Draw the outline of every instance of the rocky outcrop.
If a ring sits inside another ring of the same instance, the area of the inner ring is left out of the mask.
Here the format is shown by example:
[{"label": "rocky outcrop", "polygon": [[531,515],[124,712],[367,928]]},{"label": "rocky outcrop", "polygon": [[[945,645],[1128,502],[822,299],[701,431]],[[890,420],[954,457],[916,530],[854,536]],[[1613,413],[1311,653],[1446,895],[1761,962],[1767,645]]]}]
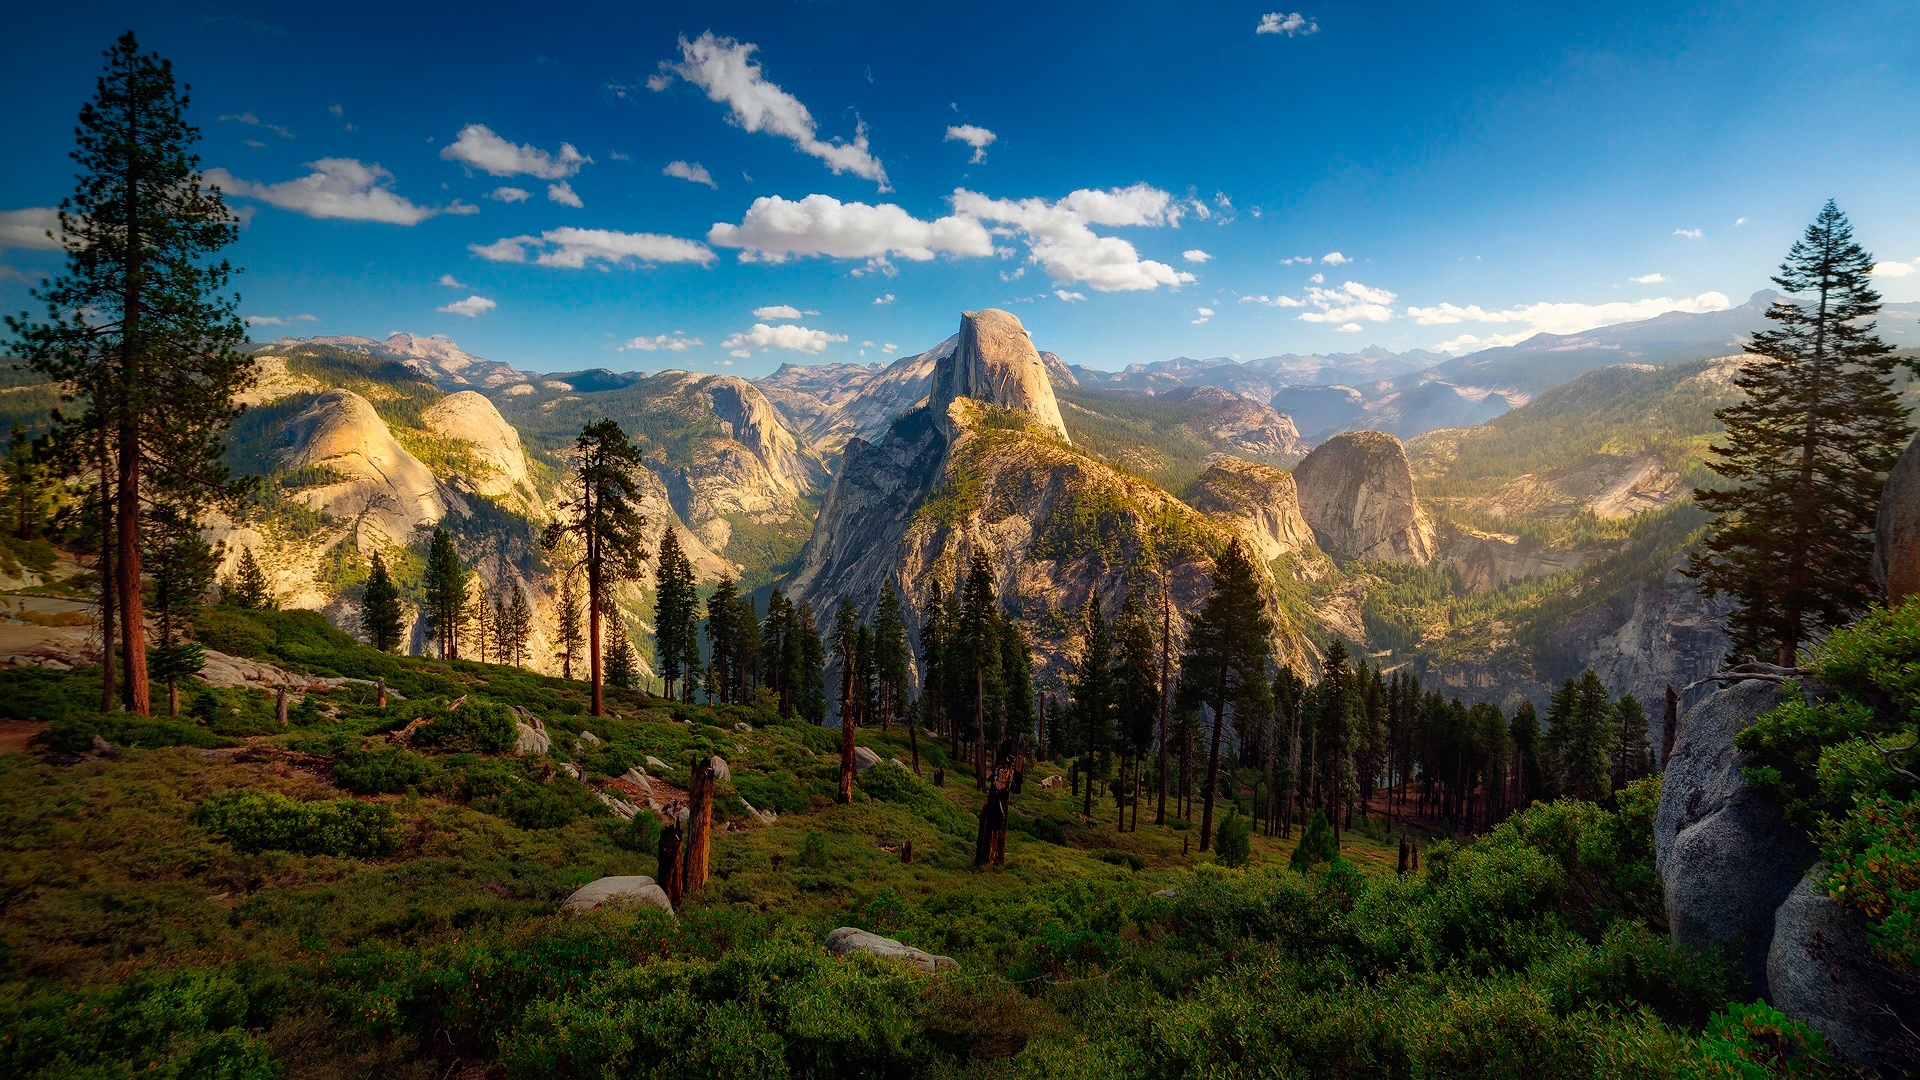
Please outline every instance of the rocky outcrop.
[{"label": "rocky outcrop", "polygon": [[839,957],[862,953],[906,962],[929,975],[943,968],[959,968],[958,962],[949,957],[933,954],[888,938],[853,927],[840,927],[830,932],[825,939],[825,946],[828,952]]},{"label": "rocky outcrop", "polygon": [[948,414],[952,403],[964,397],[1024,413],[1042,429],[1064,441],[1070,441],[1044,363],[1019,318],[1003,310],[985,309],[964,313],[953,359],[937,365],[929,395],[930,410],[951,438],[956,434]]},{"label": "rocky outcrop", "polygon": [[1268,562],[1313,548],[1313,532],[1302,515],[1294,478],[1283,469],[1222,455],[1211,458],[1208,469],[1187,490],[1183,499],[1194,508],[1236,524],[1263,560]]},{"label": "rocky outcrop", "polygon": [[477,471],[463,476],[459,482],[476,493],[493,497],[505,496],[520,488],[530,486],[526,457],[518,431],[506,422],[489,398],[473,391],[461,391],[444,397],[421,414],[422,424],[433,434],[465,444],[480,466]]},{"label": "rocky outcrop", "polygon": [[1433,557],[1434,525],[1417,501],[1406,451],[1397,438],[1380,432],[1352,432],[1335,436],[1315,449],[1293,470],[1302,514],[1311,527],[1319,547],[1343,563],[1356,560],[1426,564]]},{"label": "rocky outcrop", "polygon": [[1734,736],[1757,716],[1784,700],[1775,683],[1751,680],[1732,684],[1691,708],[1680,717],[1674,749],[1665,771],[1661,797],[1654,824],[1655,866],[1661,879],[1669,931],[1677,943],[1720,953],[1732,959],[1756,992],[1766,990],[1775,916],[1813,860],[1814,852],[1804,830],[1787,822],[1777,802],[1749,788],[1741,774],[1747,756],[1734,745]]},{"label": "rocky outcrop", "polygon": [[1902,1034],[1896,1018],[1880,1005],[1887,985],[1879,963],[1873,958],[1864,917],[1846,910],[1815,886],[1813,876],[1801,879],[1774,915],[1773,934],[1765,966],[1770,1001],[1785,1014],[1816,1029],[1848,1060],[1882,1070],[1882,1075],[1899,1075],[1900,1063],[1891,1048]]},{"label": "rocky outcrop", "polygon": [[960,339],[957,333],[932,348],[882,365],[827,364],[813,365],[786,364],[772,374],[754,382],[812,447],[827,454],[840,453],[851,438],[859,438],[870,443],[881,441],[894,420],[926,401],[936,365],[954,353]]},{"label": "rocky outcrop", "polygon": [[1193,423],[1200,434],[1233,451],[1277,464],[1292,464],[1305,456],[1312,448],[1300,435],[1292,419],[1257,400],[1213,386],[1183,387],[1158,396],[1163,400],[1196,407],[1199,411]]},{"label": "rocky outcrop", "polygon": [[610,902],[619,902],[655,907],[672,913],[673,908],[665,892],[650,876],[610,876],[598,879],[580,888],[570,895],[563,905],[563,909],[578,911],[589,910]]},{"label": "rocky outcrop", "polygon": [[405,545],[416,525],[440,522],[457,504],[457,499],[423,463],[399,444],[369,401],[352,391],[337,388],[323,392],[287,424],[280,461],[286,469],[314,469],[324,482],[300,491],[298,497],[314,509],[383,534],[388,542]]},{"label": "rocky outcrop", "polygon": [[1916,438],[1896,462],[1889,474],[1878,510],[1873,565],[1874,578],[1886,591],[1889,604],[1896,604],[1920,589],[1920,438]]}]

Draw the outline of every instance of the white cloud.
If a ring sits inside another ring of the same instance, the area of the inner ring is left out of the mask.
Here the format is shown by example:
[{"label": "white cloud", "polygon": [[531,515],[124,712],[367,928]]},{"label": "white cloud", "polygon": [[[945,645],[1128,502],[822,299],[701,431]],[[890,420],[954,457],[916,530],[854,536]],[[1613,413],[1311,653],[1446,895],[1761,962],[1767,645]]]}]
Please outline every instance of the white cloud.
[{"label": "white cloud", "polygon": [[819,311],[809,310],[802,310],[790,305],[781,304],[756,308],[753,313],[757,319],[784,320],[797,320],[805,316],[818,315]]},{"label": "white cloud", "polygon": [[1481,336],[1468,333],[1432,346],[1432,351],[1455,355],[1492,348],[1509,346],[1525,340],[1533,335],[1533,331],[1523,331],[1512,334],[1496,334]]},{"label": "white cloud", "polygon": [[289,317],[261,315],[249,315],[244,317],[244,321],[250,326],[265,326],[280,327],[291,326],[299,323],[317,321],[317,316],[310,314],[300,314]]},{"label": "white cloud", "polygon": [[1335,332],[1346,333],[1356,333],[1362,331],[1363,327],[1358,323],[1350,322],[1335,328]]},{"label": "white cloud", "polygon": [[1273,12],[1262,15],[1256,29],[1256,34],[1270,34],[1291,36],[1305,36],[1319,32],[1318,22],[1307,18],[1298,12],[1289,13]]},{"label": "white cloud", "polygon": [[649,78],[648,87],[658,92],[667,88],[675,75],[706,92],[711,101],[728,105],[730,121],[750,132],[765,132],[789,139],[799,151],[822,160],[835,174],[848,173],[876,182],[882,191],[890,190],[884,167],[870,152],[864,124],[857,124],[853,141],[821,141],[817,123],[804,104],[774,83],[767,81],[753,55],[758,46],[715,35],[709,31],[692,41],[680,37],[681,62],[662,62],[660,73]]},{"label": "white cloud", "polygon": [[1191,321],[1193,325],[1201,325],[1207,323],[1216,313],[1213,309],[1205,307],[1198,307],[1196,310],[1196,317]]},{"label": "white cloud", "polygon": [[706,168],[697,162],[675,160],[668,163],[662,170],[662,174],[669,177],[679,178],[694,183],[704,185],[717,190],[717,185]]},{"label": "white cloud", "polygon": [[274,206],[316,218],[369,221],[411,226],[446,210],[416,205],[390,190],[395,176],[377,163],[369,165],[350,158],[324,158],[308,164],[314,171],[306,176],[275,184],[260,184],[238,179],[222,168],[208,169],[205,180],[231,195],[256,199]]},{"label": "white cloud", "polygon": [[733,356],[743,358],[750,356],[755,349],[776,349],[813,354],[823,353],[830,344],[848,341],[847,335],[817,330],[794,324],[769,325],[765,323],[757,323],[747,331],[730,335],[721,342],[721,347],[728,349]]},{"label": "white cloud", "polygon": [[557,155],[530,145],[517,145],[497,135],[484,125],[471,123],[462,128],[456,141],[443,148],[439,157],[498,176],[526,175],[550,181],[566,179],[577,174],[583,165],[591,163],[592,159],[580,154],[570,143],[563,143]]},{"label": "white cloud", "polygon": [[582,208],[584,203],[565,180],[548,185],[548,199],[555,203],[575,208]]},{"label": "white cloud", "polygon": [[522,188],[510,186],[501,186],[488,193],[487,198],[506,203],[517,203],[527,201],[531,196],[530,192]]},{"label": "white cloud", "polygon": [[1026,271],[1026,266],[1017,267],[1010,271],[1001,271],[998,276],[1002,282],[1011,282],[1023,277]]},{"label": "white cloud", "polygon": [[1668,281],[1665,275],[1661,273],[1656,272],[1635,277],[1631,279],[1634,283],[1643,284],[1656,284]]},{"label": "white cloud", "polygon": [[894,294],[890,293],[874,298],[873,303],[876,306],[881,306],[891,304],[895,302],[896,298]]},{"label": "white cloud", "polygon": [[1098,291],[1131,291],[1186,284],[1196,280],[1193,274],[1141,256],[1129,241],[1116,237],[1096,235],[1088,226],[1176,226],[1184,211],[1167,192],[1142,184],[1106,190],[1081,189],[1051,204],[1040,197],[1020,200],[994,199],[962,189],[955,192],[952,200],[957,213],[1014,227],[1024,234],[1032,260],[1042,266],[1058,284],[1083,283]]},{"label": "white cloud", "polygon": [[242,124],[259,128],[284,138],[294,138],[293,133],[283,126],[264,122],[256,114],[249,110],[240,114],[232,115],[223,115],[218,118],[222,122],[237,122]]},{"label": "white cloud", "polygon": [[1741,216],[1735,219],[1734,226],[1739,227],[1745,226],[1749,222],[1749,218],[1745,216]]},{"label": "white cloud", "polygon": [[743,261],[780,262],[795,256],[874,259],[898,257],[913,261],[928,261],[938,253],[966,256],[984,256],[992,253],[992,241],[986,229],[973,216],[953,215],[930,221],[918,219],[895,204],[843,203],[829,195],[813,194],[794,202],[775,195],[755,198],[739,225],[716,223],[707,235],[714,246],[741,249]]},{"label": "white cloud", "polygon": [[882,344],[881,349],[886,352],[892,352],[897,350],[899,346],[895,343],[890,341]]},{"label": "white cloud", "polygon": [[1313,256],[1297,256],[1285,258],[1279,260],[1279,265],[1287,266],[1301,264],[1310,264],[1316,261]]},{"label": "white cloud", "polygon": [[459,315],[471,318],[494,309],[498,306],[496,301],[477,295],[471,295],[465,299],[435,309],[439,312]]},{"label": "white cloud", "polygon": [[466,203],[457,199],[444,208],[444,213],[457,216],[471,216],[479,213],[480,209],[475,205]]},{"label": "white cloud", "polygon": [[1072,303],[1086,300],[1085,294],[1075,291],[1071,291],[1063,289],[1055,289],[1053,293],[1056,297],[1064,302]]},{"label": "white cloud", "polygon": [[1196,248],[1187,250],[1182,253],[1183,259],[1189,263],[1202,264],[1211,260],[1214,256],[1201,249]]},{"label": "white cloud", "polygon": [[1673,235],[1691,239],[1699,239],[1703,237],[1703,230],[1699,228],[1677,228],[1673,231]]},{"label": "white cloud", "polygon": [[1325,276],[1324,273],[1314,273],[1308,280],[1314,284],[1324,284],[1325,280]]},{"label": "white cloud", "polygon": [[52,207],[40,207],[0,212],[0,251],[9,248],[36,250],[61,250],[60,238],[61,231],[57,209]]},{"label": "white cloud", "polygon": [[1324,264],[1337,266],[1346,264],[1353,261],[1338,250],[1329,252],[1321,257],[1319,261]]},{"label": "white cloud", "polygon": [[629,339],[619,347],[620,351],[659,351],[682,352],[704,344],[703,339],[686,337],[682,331],[675,331],[671,334],[664,334],[651,337],[639,336]]},{"label": "white cloud", "polygon": [[[1305,301],[1317,310],[1301,312],[1297,319],[1317,323],[1339,323],[1351,325],[1357,322],[1387,322],[1395,316],[1392,305],[1398,297],[1395,293],[1349,280],[1337,289],[1316,286],[1308,289]],[[1354,332],[1344,325],[1337,328],[1343,332]]]},{"label": "white cloud", "polygon": [[1876,276],[1892,278],[1905,277],[1920,271],[1916,269],[1916,264],[1894,261],[1882,261],[1874,265],[1871,272]]},{"label": "white cloud", "polygon": [[440,286],[459,289],[468,287],[456,279],[450,274],[443,274],[437,282]]},{"label": "white cloud", "polygon": [[997,140],[997,135],[993,131],[974,125],[966,124],[950,126],[946,129],[945,141],[954,141],[963,143],[973,148],[973,153],[969,162],[975,164],[984,162],[986,148]]},{"label": "white cloud", "polygon": [[592,259],[616,265],[696,262],[706,266],[714,260],[715,254],[704,245],[691,240],[649,233],[624,233],[607,230],[564,227],[545,231],[538,237],[527,235],[504,238],[491,244],[471,244],[468,250],[490,261],[523,263],[531,261],[538,265],[579,269]]},{"label": "white cloud", "polygon": [[1428,307],[1410,306],[1404,312],[1418,324],[1431,326],[1471,323],[1516,325],[1524,329],[1517,333],[1483,338],[1468,334],[1435,347],[1443,351],[1461,351],[1516,343],[1537,333],[1574,334],[1604,326],[1647,319],[1668,312],[1702,313],[1723,310],[1731,305],[1727,295],[1710,291],[1691,298],[1660,298],[1598,304],[1544,302],[1505,309],[1488,310],[1476,305],[1440,304]]},{"label": "white cloud", "polygon": [[1285,295],[1268,296],[1263,294],[1241,296],[1238,302],[1245,303],[1251,302],[1273,307],[1290,308],[1306,306],[1304,301]]}]

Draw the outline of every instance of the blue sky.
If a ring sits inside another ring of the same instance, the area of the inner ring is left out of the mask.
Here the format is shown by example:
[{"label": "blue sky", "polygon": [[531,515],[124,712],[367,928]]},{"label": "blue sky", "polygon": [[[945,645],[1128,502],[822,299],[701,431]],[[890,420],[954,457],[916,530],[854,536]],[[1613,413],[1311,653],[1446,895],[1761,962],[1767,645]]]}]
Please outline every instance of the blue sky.
[{"label": "blue sky", "polygon": [[1920,5],[1907,2],[1831,5],[1271,4],[908,5],[819,1],[759,4],[475,5],[454,12],[357,3],[296,10],[235,4],[8,5],[0,29],[16,45],[1,73],[0,310],[27,307],[27,282],[57,268],[59,253],[35,249],[39,213],[69,191],[71,126],[113,36],[130,26],[192,83],[204,159],[247,219],[234,255],[256,336],[408,332],[451,336],[470,352],[536,369],[680,367],[758,375],[786,361],[874,360],[924,348],[953,331],[960,309],[999,305],[1019,314],[1041,347],[1101,368],[1174,357],[1421,347],[1456,350],[1657,313],[1738,303],[1758,287],[1825,198],[1836,197],[1879,259],[1888,300],[1920,300]]}]

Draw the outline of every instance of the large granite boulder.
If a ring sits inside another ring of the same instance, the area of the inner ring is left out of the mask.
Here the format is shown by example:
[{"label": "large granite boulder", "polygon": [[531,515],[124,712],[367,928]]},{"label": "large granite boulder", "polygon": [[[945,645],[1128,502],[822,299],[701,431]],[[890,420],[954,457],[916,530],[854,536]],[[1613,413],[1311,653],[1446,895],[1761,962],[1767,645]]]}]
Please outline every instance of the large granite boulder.
[{"label": "large granite boulder", "polygon": [[1845,909],[1815,886],[1812,874],[1794,887],[1775,915],[1772,944],[1766,960],[1770,999],[1782,1012],[1820,1032],[1848,1060],[1895,1075],[1899,1064],[1890,1059],[1890,1047],[1899,1034],[1897,1022],[1879,1005],[1884,995],[1884,979],[1872,957],[1863,917]]},{"label": "large granite boulder", "polygon": [[1884,488],[1878,512],[1873,567],[1875,578],[1886,591],[1889,604],[1895,604],[1920,589],[1920,437],[1916,439],[1894,464]]},{"label": "large granite boulder", "polygon": [[1376,431],[1341,433],[1321,444],[1293,470],[1300,510],[1321,548],[1340,562],[1360,560],[1426,564],[1433,559],[1435,536],[1431,519],[1416,501],[1411,468],[1403,445],[1391,435]]},{"label": "large granite boulder", "polygon": [[1717,951],[1735,961],[1750,981],[1750,991],[1765,993],[1775,915],[1816,855],[1803,829],[1786,822],[1777,801],[1750,789],[1740,773],[1746,756],[1734,746],[1734,734],[1784,699],[1776,683],[1751,680],[1732,684],[1695,705],[1679,718],[1675,746],[1666,770],[1654,827],[1655,853],[1671,937],[1680,944]]},{"label": "large granite boulder", "polygon": [[826,949],[834,955],[843,957],[858,952],[905,961],[929,974],[943,968],[958,968],[958,962],[949,957],[932,954],[904,944],[894,939],[884,937],[853,927],[840,927],[830,932],[825,939]]},{"label": "large granite boulder", "polygon": [[665,892],[650,876],[607,876],[583,886],[568,897],[563,906],[565,910],[590,910],[608,902],[623,902],[656,907],[672,913],[672,905]]}]

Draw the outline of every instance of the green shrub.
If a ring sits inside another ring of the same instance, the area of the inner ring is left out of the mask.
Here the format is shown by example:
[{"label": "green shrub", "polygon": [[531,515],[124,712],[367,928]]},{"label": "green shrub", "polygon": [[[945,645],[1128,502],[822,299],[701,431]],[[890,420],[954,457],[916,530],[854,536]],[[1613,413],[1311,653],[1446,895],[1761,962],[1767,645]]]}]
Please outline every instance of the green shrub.
[{"label": "green shrub", "polygon": [[974,824],[939,791],[907,770],[890,762],[883,762],[870,767],[858,777],[858,789],[876,800],[900,804],[927,818],[944,832],[964,837],[973,835]]},{"label": "green shrub", "polygon": [[138,971],[104,991],[50,995],[36,999],[11,998],[0,1006],[0,1075],[11,1077],[150,1077],[167,1080],[275,1080],[283,1070],[270,1056],[265,1040],[251,1033],[265,1018],[260,1003],[227,972],[188,969],[172,971]]},{"label": "green shrub", "polygon": [[604,811],[602,805],[590,795],[583,786],[569,779],[557,779],[549,783],[523,782],[509,787],[498,795],[495,808],[500,815],[523,829],[549,829],[562,827],[581,817]]},{"label": "green shrub", "polygon": [[274,632],[255,618],[258,613],[225,607],[204,607],[194,616],[194,635],[199,642],[211,649],[237,656],[255,658],[266,656],[274,647],[276,640]]},{"label": "green shrub", "polygon": [[1066,839],[1064,828],[1057,820],[1047,817],[1031,817],[1016,814],[1010,816],[1009,828],[1041,841],[1064,846]]},{"label": "green shrub", "polygon": [[193,724],[169,719],[117,713],[106,715],[68,715],[52,721],[40,737],[43,743],[56,749],[77,753],[91,751],[96,736],[116,746],[149,749],[176,746],[189,746],[205,748],[231,745],[231,740],[222,738]]},{"label": "green shrub", "polygon": [[814,870],[825,870],[828,865],[828,855],[824,837],[817,832],[809,831],[803,837],[801,846],[795,860],[797,865]]},{"label": "green shrub", "polygon": [[428,723],[415,731],[414,740],[445,750],[461,752],[496,753],[512,749],[517,743],[517,718],[512,709],[505,705],[469,698],[450,711],[445,711],[442,703],[428,703],[423,710],[438,714]]},{"label": "green shrub", "polygon": [[1317,808],[1310,817],[1302,832],[1302,836],[1290,860],[1290,868],[1306,874],[1314,866],[1330,862],[1340,856],[1337,840],[1323,811]]},{"label": "green shrub", "polygon": [[425,757],[400,748],[387,746],[376,746],[368,749],[350,750],[340,755],[333,767],[334,776],[342,786],[355,793],[365,795],[402,793],[421,784],[430,773],[430,764]]},{"label": "green shrub", "polygon": [[352,799],[341,799],[301,802],[270,792],[240,789],[218,793],[204,800],[195,811],[194,820],[245,852],[281,851],[309,855],[369,856],[390,853],[397,845],[401,831],[400,820],[391,807]]},{"label": "green shrub", "polygon": [[1252,828],[1251,820],[1241,816],[1237,807],[1232,807],[1217,827],[1214,849],[1217,860],[1223,865],[1230,867],[1244,866],[1250,857],[1251,849],[1250,839]]},{"label": "green shrub", "polygon": [[732,781],[738,795],[757,808],[785,814],[801,814],[811,808],[812,803],[801,787],[798,778],[792,771],[782,771],[770,774],[758,774],[743,772],[734,774]]},{"label": "green shrub", "polygon": [[1769,1080],[1774,1077],[1805,1078],[1836,1077],[1846,1075],[1829,1051],[1822,1035],[1760,1001],[1751,1005],[1733,1004],[1710,1021],[1700,1047],[1704,1058],[1714,1069],[1713,1075],[1736,1077],[1740,1080]]},{"label": "green shrub", "polygon": [[1920,972],[1920,794],[1899,800],[1883,795],[1861,800],[1853,810],[1825,830],[1822,849],[1831,869],[1821,885],[1828,893],[1869,919],[1868,935],[1878,955],[1911,973]]},{"label": "green shrub", "polygon": [[622,844],[628,850],[646,854],[657,854],[663,826],[660,818],[649,809],[643,807],[638,809],[627,826]]},{"label": "green shrub", "polygon": [[1094,857],[1101,862],[1124,867],[1134,871],[1144,870],[1148,864],[1143,857],[1134,853],[1115,850],[1102,850],[1094,853]]}]

